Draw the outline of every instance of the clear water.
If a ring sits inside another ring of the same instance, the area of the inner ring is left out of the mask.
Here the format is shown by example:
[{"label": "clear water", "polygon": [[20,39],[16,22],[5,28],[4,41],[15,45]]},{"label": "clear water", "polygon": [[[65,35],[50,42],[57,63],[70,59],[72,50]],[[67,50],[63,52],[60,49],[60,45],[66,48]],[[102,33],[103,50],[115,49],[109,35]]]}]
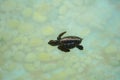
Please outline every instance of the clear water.
[{"label": "clear water", "polygon": [[[0,0],[0,80],[120,80],[120,36],[120,0]],[[68,32],[63,36],[73,35],[78,36],[83,38],[83,42],[81,43],[84,47],[84,51],[80,51],[78,48],[73,49],[68,53],[63,52],[59,50],[55,47],[48,45],[48,41],[52,39],[55,40],[60,32],[64,31]]]}]

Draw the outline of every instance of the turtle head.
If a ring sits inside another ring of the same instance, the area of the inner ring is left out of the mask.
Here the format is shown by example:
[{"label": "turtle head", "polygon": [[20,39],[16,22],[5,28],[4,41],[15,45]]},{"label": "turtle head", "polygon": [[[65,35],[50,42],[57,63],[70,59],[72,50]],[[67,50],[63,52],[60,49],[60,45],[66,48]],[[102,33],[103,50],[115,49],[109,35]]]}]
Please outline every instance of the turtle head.
[{"label": "turtle head", "polygon": [[57,40],[51,40],[47,43],[52,46],[57,46],[59,43],[59,41]]}]

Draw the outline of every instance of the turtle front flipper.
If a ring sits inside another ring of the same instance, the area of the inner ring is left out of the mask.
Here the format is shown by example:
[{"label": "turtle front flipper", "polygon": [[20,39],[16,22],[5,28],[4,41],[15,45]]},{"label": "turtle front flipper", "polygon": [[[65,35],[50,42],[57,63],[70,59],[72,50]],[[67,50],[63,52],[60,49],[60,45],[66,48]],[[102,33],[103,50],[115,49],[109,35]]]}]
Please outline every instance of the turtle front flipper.
[{"label": "turtle front flipper", "polygon": [[65,52],[70,52],[70,50],[65,48],[61,46],[58,46],[58,49]]},{"label": "turtle front flipper", "polygon": [[58,37],[57,36],[57,40],[60,40],[61,39],[61,35],[62,37],[66,32],[67,31],[60,33]]},{"label": "turtle front flipper", "polygon": [[83,50],[83,46],[81,45],[76,46],[78,49]]}]

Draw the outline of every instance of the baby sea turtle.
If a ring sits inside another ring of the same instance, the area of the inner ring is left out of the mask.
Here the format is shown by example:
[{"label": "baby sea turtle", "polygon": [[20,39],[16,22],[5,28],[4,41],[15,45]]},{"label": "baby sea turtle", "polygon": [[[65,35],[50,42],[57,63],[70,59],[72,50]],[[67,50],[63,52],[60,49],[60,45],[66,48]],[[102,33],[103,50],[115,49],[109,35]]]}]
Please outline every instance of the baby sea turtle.
[{"label": "baby sea turtle", "polygon": [[50,44],[52,46],[58,46],[58,49],[65,52],[70,52],[70,49],[74,48],[75,47],[76,47],[81,50],[83,50],[83,46],[79,44],[82,42],[82,38],[75,36],[68,36],[61,38],[66,32],[67,31],[60,33],[58,37],[57,36],[57,40],[51,40],[47,43]]}]

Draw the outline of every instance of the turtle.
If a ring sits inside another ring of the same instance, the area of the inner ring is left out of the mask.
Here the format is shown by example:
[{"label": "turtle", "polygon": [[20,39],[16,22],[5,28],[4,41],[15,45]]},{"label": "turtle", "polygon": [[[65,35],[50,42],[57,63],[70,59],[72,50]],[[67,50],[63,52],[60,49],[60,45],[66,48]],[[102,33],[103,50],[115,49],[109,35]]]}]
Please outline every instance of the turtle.
[{"label": "turtle", "polygon": [[79,37],[75,36],[67,36],[62,38],[62,36],[67,32],[65,31],[61,33],[60,33],[57,38],[57,40],[50,40],[48,43],[49,45],[54,46],[58,46],[58,49],[64,52],[70,52],[70,49],[75,48],[75,47],[79,49],[79,50],[83,50],[83,46],[79,44],[81,43],[83,39]]}]

